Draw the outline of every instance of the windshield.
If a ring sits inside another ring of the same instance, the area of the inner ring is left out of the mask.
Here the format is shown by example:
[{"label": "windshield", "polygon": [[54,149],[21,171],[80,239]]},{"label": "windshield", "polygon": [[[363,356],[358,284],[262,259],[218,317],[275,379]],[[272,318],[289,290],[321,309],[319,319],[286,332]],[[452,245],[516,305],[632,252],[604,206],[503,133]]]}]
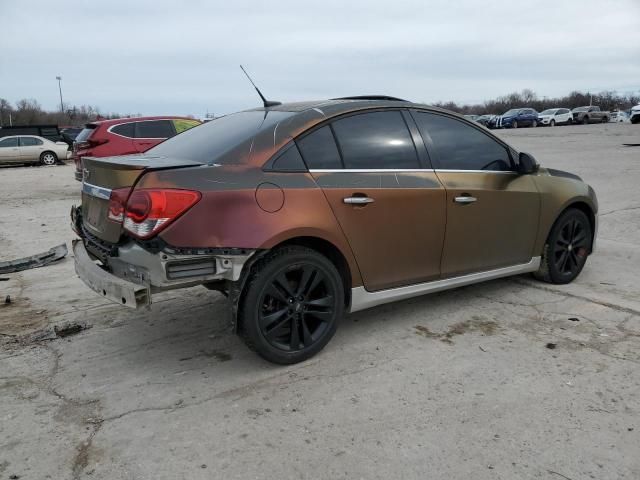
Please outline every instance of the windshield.
[{"label": "windshield", "polygon": [[547,109],[540,113],[540,115],[551,115],[555,114],[558,109]]},{"label": "windshield", "polygon": [[220,160],[226,154],[251,140],[258,131],[272,126],[293,114],[289,112],[255,110],[236,113],[221,117],[190,129],[163,142],[147,151],[146,154],[186,159],[204,163],[222,162],[233,163],[240,160],[244,155],[234,155],[230,159]]},{"label": "windshield", "polygon": [[574,112],[586,112],[591,107],[578,107],[571,110]]},{"label": "windshield", "polygon": [[503,116],[513,116],[518,114],[519,110],[520,109],[512,109],[503,114]]}]

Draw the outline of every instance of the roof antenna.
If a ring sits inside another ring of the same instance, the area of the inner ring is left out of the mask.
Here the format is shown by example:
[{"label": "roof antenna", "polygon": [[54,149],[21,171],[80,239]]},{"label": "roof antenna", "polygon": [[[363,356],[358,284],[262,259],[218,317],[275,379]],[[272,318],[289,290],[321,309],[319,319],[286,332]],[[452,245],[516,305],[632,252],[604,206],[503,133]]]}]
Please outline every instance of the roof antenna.
[{"label": "roof antenna", "polygon": [[267,100],[255,84],[251,78],[242,65],[240,65],[240,67],[255,89],[262,100],[265,108],[280,105],[283,103],[276,101],[271,101]]}]

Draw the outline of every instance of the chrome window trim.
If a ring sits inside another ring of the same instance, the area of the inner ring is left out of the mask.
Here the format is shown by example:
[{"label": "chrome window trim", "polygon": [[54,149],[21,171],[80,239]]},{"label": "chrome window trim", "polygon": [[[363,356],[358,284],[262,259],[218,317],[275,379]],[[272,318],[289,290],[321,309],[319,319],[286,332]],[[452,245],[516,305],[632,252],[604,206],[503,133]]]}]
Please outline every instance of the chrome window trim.
[{"label": "chrome window trim", "polygon": [[[130,124],[134,124],[134,133],[135,131],[135,124],[138,123],[156,121],[168,121],[172,122],[176,119],[170,118],[159,118],[157,119],[141,120],[137,120],[133,119],[128,121],[112,125],[107,130],[107,132],[120,137],[128,139],[135,140],[167,139],[172,137],[128,137],[111,131],[113,128],[122,125]],[[174,128],[175,130],[175,123]]]},{"label": "chrome window trim", "polygon": [[533,257],[527,263],[505,267],[487,271],[473,273],[465,275],[395,288],[373,292],[369,292],[363,287],[352,288],[351,293],[352,298],[350,312],[355,312],[383,304],[450,289],[489,280],[536,271],[540,267],[541,257]]},{"label": "chrome window trim", "polygon": [[384,173],[407,172],[433,172],[433,169],[422,168],[420,169],[309,169],[308,171],[311,173],[336,173],[340,172],[349,173]]},{"label": "chrome window trim", "polygon": [[513,174],[517,176],[518,172],[512,170],[510,171],[506,171],[484,170],[474,170],[454,169],[435,169],[436,172],[440,172],[461,173],[482,173],[505,174]]},{"label": "chrome window trim", "polygon": [[82,187],[82,192],[90,196],[106,200],[109,200],[111,195],[112,190],[110,189],[98,186],[85,182],[83,182]]},{"label": "chrome window trim", "polygon": [[435,172],[464,173],[478,173],[505,174],[518,175],[518,172],[512,171],[477,170],[447,169],[433,169],[424,168],[420,169],[309,169],[309,173],[336,173],[340,172],[349,173],[383,173],[406,172]]}]

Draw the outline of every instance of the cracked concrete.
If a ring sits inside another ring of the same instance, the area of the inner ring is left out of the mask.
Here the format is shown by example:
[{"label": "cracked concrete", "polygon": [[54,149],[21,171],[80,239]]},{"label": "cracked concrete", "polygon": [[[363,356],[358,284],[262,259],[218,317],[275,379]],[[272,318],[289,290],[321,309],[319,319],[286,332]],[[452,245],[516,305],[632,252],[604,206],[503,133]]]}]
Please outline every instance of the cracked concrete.
[{"label": "cracked concrete", "polygon": [[[277,367],[261,361],[229,332],[226,299],[201,287],[158,296],[151,311],[132,312],[107,303],[87,290],[73,274],[72,258],[47,267],[13,274],[0,284],[0,295],[10,294],[14,302],[0,308],[0,479],[68,479],[425,478],[486,479],[505,478],[639,479],[640,359],[640,212],[633,200],[640,177],[639,155],[621,145],[635,141],[640,133],[638,126],[620,124],[528,129],[498,132],[517,147],[532,153],[545,165],[578,173],[597,190],[602,212],[598,250],[574,285],[546,285],[525,277],[500,280],[384,306],[347,317],[323,353],[299,366]],[[68,210],[77,197],[78,185],[72,178],[73,166],[49,168],[12,168],[1,171],[0,186],[3,207],[0,211],[0,250],[7,259],[44,250],[70,237]],[[82,321],[92,328],[62,339],[51,335],[54,325]]]}]

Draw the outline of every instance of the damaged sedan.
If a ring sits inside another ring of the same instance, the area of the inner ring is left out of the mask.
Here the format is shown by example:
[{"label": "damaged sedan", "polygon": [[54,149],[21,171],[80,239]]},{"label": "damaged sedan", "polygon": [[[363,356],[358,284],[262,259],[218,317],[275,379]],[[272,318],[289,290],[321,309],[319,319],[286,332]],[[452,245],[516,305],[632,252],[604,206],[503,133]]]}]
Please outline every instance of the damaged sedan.
[{"label": "damaged sedan", "polygon": [[287,365],[312,357],[329,342],[344,314],[389,302],[510,275],[533,273],[538,279],[553,283],[569,283],[579,275],[595,245],[598,206],[594,190],[574,174],[540,167],[532,155],[518,151],[481,126],[451,112],[389,97],[354,97],[316,102],[281,104],[270,102],[263,107],[228,115],[181,133],[140,155],[83,159],[82,205],[72,208],[72,222],[79,239],[74,242],[76,272],[93,291],[128,308],[149,307],[154,292],[201,285],[228,295],[233,313],[233,327],[252,349],[269,361]]}]

